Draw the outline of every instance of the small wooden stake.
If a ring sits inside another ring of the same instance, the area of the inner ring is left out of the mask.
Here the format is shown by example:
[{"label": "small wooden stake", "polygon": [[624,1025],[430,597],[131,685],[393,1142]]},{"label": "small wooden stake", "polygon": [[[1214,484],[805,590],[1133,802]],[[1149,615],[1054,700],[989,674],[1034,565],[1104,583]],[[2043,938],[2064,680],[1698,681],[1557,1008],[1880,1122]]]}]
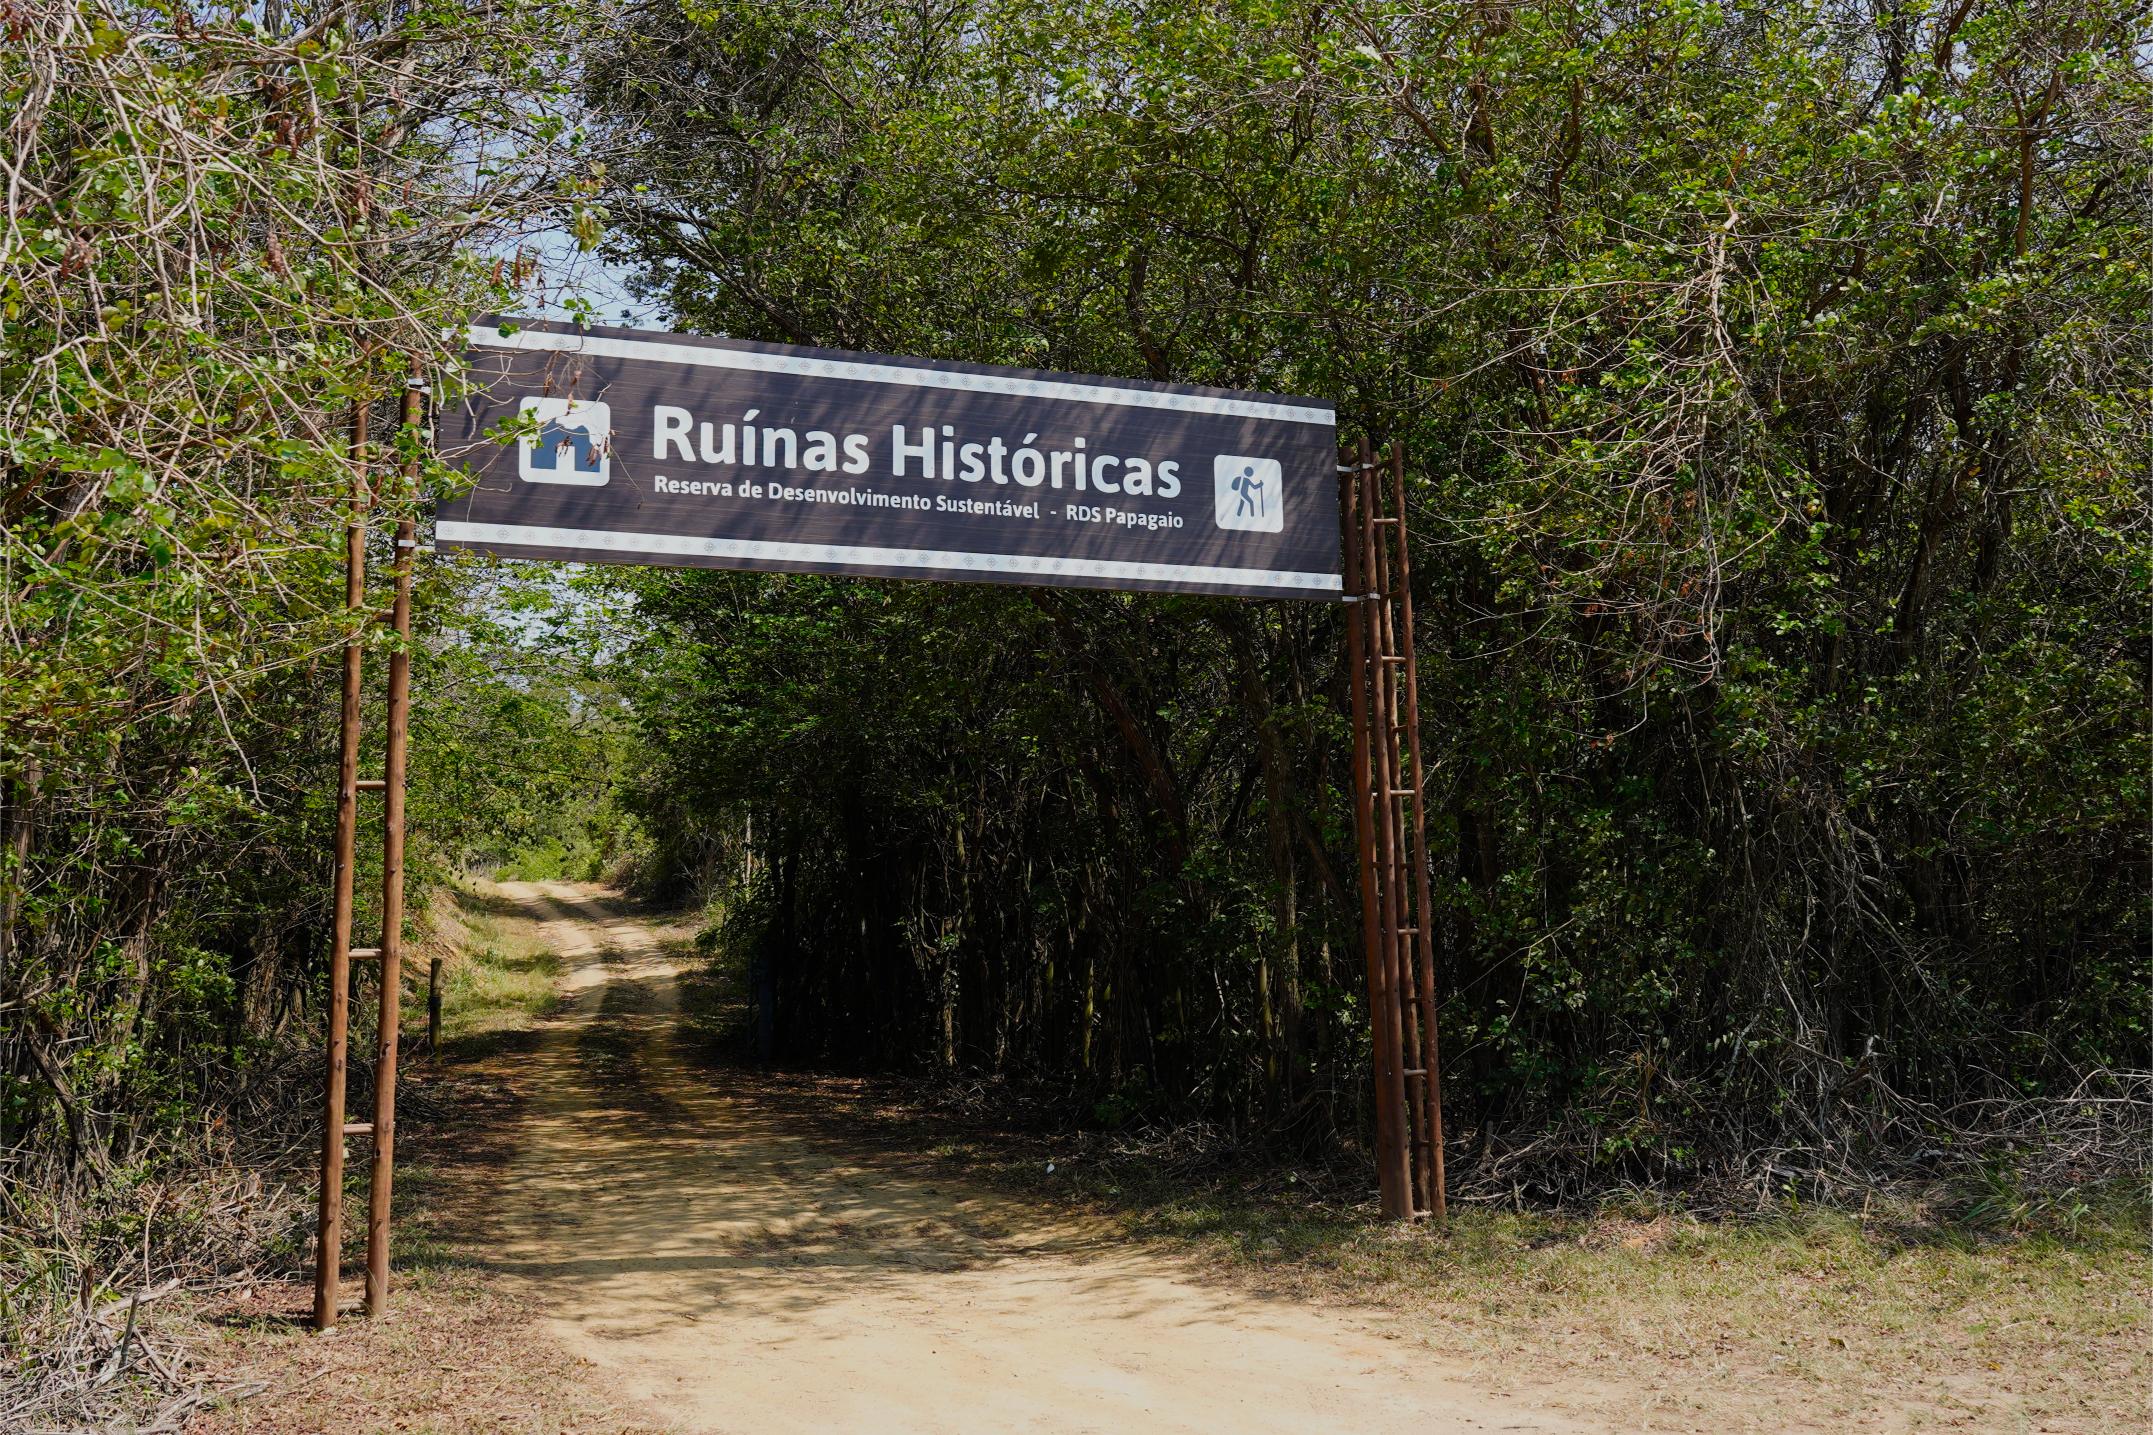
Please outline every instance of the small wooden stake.
[{"label": "small wooden stake", "polygon": [[427,1050],[430,1055],[438,1050],[441,1009],[440,979],[443,963],[441,957],[433,957],[429,969]]}]

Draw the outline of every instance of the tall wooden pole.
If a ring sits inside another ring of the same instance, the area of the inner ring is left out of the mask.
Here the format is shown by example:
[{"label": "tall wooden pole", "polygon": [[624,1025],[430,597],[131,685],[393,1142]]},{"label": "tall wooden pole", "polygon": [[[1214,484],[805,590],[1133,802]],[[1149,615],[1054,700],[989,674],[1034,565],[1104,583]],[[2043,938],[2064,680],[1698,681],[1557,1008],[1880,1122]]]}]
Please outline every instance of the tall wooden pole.
[{"label": "tall wooden pole", "polygon": [[1402,448],[1395,446],[1380,464],[1366,439],[1340,462],[1344,593],[1349,607],[1346,644],[1354,736],[1355,813],[1375,1090],[1376,1158],[1383,1215],[1391,1219],[1443,1214],[1446,1202],[1434,999],[1431,890],[1425,829],[1425,790],[1418,729],[1417,681],[1406,535]]},{"label": "tall wooden pole", "polygon": [[1386,1218],[1403,1219],[1413,1214],[1398,1034],[1397,990],[1393,981],[1387,875],[1385,792],[1388,788],[1376,735],[1388,723],[1378,704],[1379,630],[1374,621],[1380,600],[1371,563],[1373,544],[1372,492],[1365,479],[1371,456],[1366,439],[1357,451],[1349,451],[1342,466],[1341,503],[1345,595],[1348,602],[1347,662],[1354,733],[1353,763],[1364,955],[1369,998],[1375,1093],[1376,1152],[1381,1208]]},{"label": "tall wooden pole", "polygon": [[385,1314],[388,1294],[396,1082],[400,1022],[401,946],[404,906],[405,788],[408,733],[412,578],[416,537],[409,506],[419,485],[424,391],[414,378],[405,389],[402,418],[407,455],[404,471],[403,515],[396,526],[393,566],[394,595],[390,618],[396,642],[389,659],[386,748],[383,783],[384,825],[380,1001],[374,1083],[365,1302],[370,1318]]},{"label": "tall wooden pole", "polygon": [[1370,727],[1375,756],[1372,773],[1378,829],[1378,886],[1382,926],[1381,954],[1388,998],[1380,1013],[1398,1076],[1396,1145],[1403,1151],[1404,1178],[1410,1191],[1403,1214],[1410,1215],[1425,1209],[1424,1183],[1420,1178],[1426,1163],[1412,1158],[1426,1147],[1426,1104],[1415,1080],[1408,1013],[1413,1001],[1410,937],[1411,903],[1405,877],[1410,851],[1403,828],[1401,802],[1406,795],[1400,768],[1399,632],[1393,605],[1393,566],[1388,559],[1384,528],[1396,529],[1396,515],[1383,513],[1381,465],[1364,445],[1362,474],[1366,589],[1379,597],[1363,606],[1369,634]]},{"label": "tall wooden pole", "polygon": [[336,1325],[341,1244],[349,1000],[364,625],[359,616],[365,600],[365,531],[370,502],[368,479],[368,406],[362,391],[352,408],[351,484],[346,522],[346,604],[351,619],[343,656],[338,800],[334,844],[332,939],[327,1016],[327,1063],[322,1138],[315,1274],[314,1327],[325,1333]]},{"label": "tall wooden pole", "polygon": [[1426,836],[1425,782],[1419,725],[1417,669],[1410,562],[1407,539],[1403,444],[1393,444],[1388,465],[1396,527],[1396,577],[1401,635],[1400,681],[1403,695],[1402,717],[1409,764],[1409,788],[1413,805],[1410,827],[1416,920],[1413,943],[1418,949],[1417,976],[1418,1052],[1425,1074],[1423,1108],[1426,1127],[1425,1207],[1439,1222],[1448,1216],[1433,949],[1434,914]]},{"label": "tall wooden pole", "polygon": [[1369,700],[1367,723],[1372,756],[1368,790],[1376,841],[1379,940],[1372,958],[1380,969],[1379,999],[1371,1003],[1377,1041],[1384,1053],[1378,1069],[1388,1089],[1388,1116],[1378,1150],[1398,1193],[1396,1207],[1385,1212],[1399,1219],[1414,1214],[1411,1148],[1411,1108],[1402,1030],[1405,983],[1399,955],[1400,930],[1405,921],[1400,835],[1393,811],[1397,789],[1391,673],[1393,637],[1388,604],[1389,591],[1381,544],[1380,490],[1373,480],[1376,462],[1369,440],[1360,443],[1360,467],[1361,581],[1366,598],[1359,606]]}]

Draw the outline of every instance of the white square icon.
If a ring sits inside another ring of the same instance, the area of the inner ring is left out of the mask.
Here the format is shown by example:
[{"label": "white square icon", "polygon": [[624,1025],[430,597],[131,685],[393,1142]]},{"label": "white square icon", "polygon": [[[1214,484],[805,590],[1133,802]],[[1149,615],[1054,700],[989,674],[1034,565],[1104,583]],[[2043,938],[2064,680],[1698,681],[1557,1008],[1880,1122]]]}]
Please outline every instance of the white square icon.
[{"label": "white square icon", "polygon": [[1282,532],[1284,515],[1281,462],[1238,455],[1220,455],[1214,458],[1215,524],[1221,529],[1276,533]]},{"label": "white square icon", "polygon": [[569,398],[525,397],[519,410],[536,424],[535,434],[522,438],[519,445],[519,474],[526,482],[591,486],[605,485],[610,477],[611,422],[609,405],[601,401]]}]

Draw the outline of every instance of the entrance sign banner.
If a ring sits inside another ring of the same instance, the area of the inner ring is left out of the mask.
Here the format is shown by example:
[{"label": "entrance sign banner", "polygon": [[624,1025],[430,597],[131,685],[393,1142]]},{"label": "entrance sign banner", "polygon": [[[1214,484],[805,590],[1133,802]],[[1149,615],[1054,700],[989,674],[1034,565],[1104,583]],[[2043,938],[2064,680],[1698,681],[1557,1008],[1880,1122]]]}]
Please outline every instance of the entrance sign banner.
[{"label": "entrance sign banner", "polygon": [[441,506],[438,544],[518,557],[1266,597],[1336,598],[1342,594],[1335,413],[1326,401],[633,331],[527,323],[472,328],[473,396],[440,414],[441,451],[477,476],[471,492]]}]

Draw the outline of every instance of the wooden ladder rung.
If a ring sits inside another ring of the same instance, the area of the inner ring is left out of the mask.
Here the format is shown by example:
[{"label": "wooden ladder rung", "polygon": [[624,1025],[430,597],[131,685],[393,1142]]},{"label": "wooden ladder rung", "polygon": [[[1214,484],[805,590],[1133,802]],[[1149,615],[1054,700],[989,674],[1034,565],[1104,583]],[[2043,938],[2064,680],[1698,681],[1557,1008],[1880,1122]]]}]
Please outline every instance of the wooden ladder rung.
[{"label": "wooden ladder rung", "polygon": [[347,1137],[356,1136],[371,1136],[374,1129],[372,1122],[361,1122],[359,1123],[346,1123],[342,1128],[342,1134]]},{"label": "wooden ladder rung", "polygon": [[360,778],[355,783],[355,790],[361,792],[382,792],[386,790],[386,780],[381,778]]},{"label": "wooden ladder rung", "polygon": [[378,947],[351,948],[347,955],[354,960],[380,960],[384,954],[383,948]]}]

